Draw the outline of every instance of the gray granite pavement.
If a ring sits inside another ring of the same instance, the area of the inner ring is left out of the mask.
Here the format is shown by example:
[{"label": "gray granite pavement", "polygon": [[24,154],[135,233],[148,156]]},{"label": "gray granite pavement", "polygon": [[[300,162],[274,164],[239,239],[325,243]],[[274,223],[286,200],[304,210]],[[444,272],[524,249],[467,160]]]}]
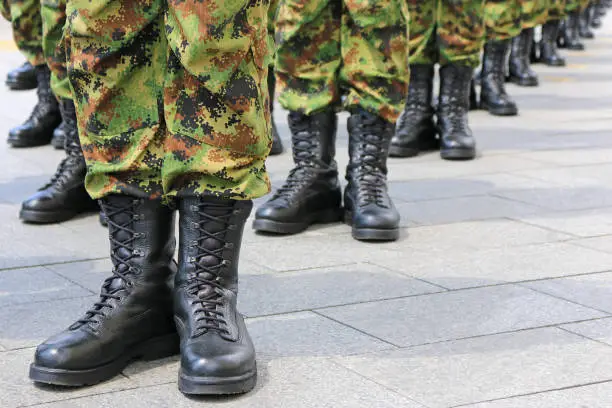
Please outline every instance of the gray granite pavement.
[{"label": "gray granite pavement", "polygon": [[[390,160],[390,189],[403,218],[401,239],[396,243],[373,245],[353,241],[348,227],[340,224],[314,228],[299,236],[277,238],[256,235],[248,228],[242,253],[240,310],[245,314],[258,351],[259,383],[251,394],[231,398],[186,398],[177,391],[177,358],[132,365],[114,380],[98,386],[73,390],[33,386],[26,374],[36,344],[71,323],[92,302],[109,267],[106,233],[93,215],[54,226],[23,225],[17,217],[21,201],[48,179],[63,154],[48,147],[17,151],[0,142],[0,384],[0,408],[32,407],[51,408],[102,407],[154,408],[215,406],[233,408],[453,408],[612,408],[612,16],[583,53],[565,52],[570,65],[564,69],[536,66],[543,84],[538,88],[507,87],[522,108],[519,118],[497,118],[480,111],[470,114],[481,152],[479,159],[464,163],[443,162],[435,153],[408,160]],[[22,121],[35,103],[34,92],[11,92],[0,86],[0,136]],[[9,26],[0,23],[0,78],[23,61],[10,39]],[[289,153],[268,160],[274,186],[279,186],[292,163]],[[338,150],[340,166],[347,164],[347,134],[341,125]],[[285,113],[277,108],[275,116],[286,143],[288,139]]]}]

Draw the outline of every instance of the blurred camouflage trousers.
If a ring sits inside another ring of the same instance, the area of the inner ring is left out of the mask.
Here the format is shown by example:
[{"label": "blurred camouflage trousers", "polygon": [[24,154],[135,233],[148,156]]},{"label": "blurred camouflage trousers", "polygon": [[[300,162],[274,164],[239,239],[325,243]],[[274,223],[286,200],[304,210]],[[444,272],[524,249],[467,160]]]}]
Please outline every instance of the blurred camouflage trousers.
[{"label": "blurred camouflage trousers", "polygon": [[563,18],[570,12],[578,10],[580,11],[586,8],[589,4],[589,0],[548,0],[548,6],[549,20],[559,20]]},{"label": "blurred camouflage trousers", "polygon": [[547,21],[548,12],[548,0],[486,0],[485,13],[486,40],[505,40],[510,39],[520,34],[523,29],[532,28]]},{"label": "blurred camouflage trousers", "polygon": [[42,28],[41,5],[41,0],[1,0],[0,5],[0,11],[4,18],[11,22],[14,40],[19,50],[25,57],[29,63],[35,66],[44,64],[45,60],[42,47]]},{"label": "blurred camouflage trousers", "polygon": [[264,163],[270,148],[267,67],[270,62],[268,51],[268,1],[228,0],[69,0],[67,29],[69,62],[68,73],[78,114],[80,138],[88,167],[86,187],[94,198],[116,193],[152,198],[180,195],[211,195],[236,199],[251,199],[267,194],[270,186]]},{"label": "blurred camouflage trousers", "polygon": [[485,0],[407,0],[411,17],[410,26],[410,64],[455,64],[474,67],[478,66],[480,61],[480,54],[485,37],[484,14]]},{"label": "blurred camouflage trousers", "polygon": [[403,108],[409,77],[407,64],[408,26],[408,10],[404,0],[281,0],[276,23],[279,42],[277,49],[276,69],[278,85],[281,91],[279,102],[288,110],[311,114],[327,107],[340,105],[341,96],[345,96],[343,108],[348,109],[359,107],[394,122]]},{"label": "blurred camouflage trousers", "polygon": [[51,88],[56,97],[60,98],[71,99],[70,85],[67,77],[66,44],[64,37],[64,28],[66,21],[66,0],[41,0],[41,6],[43,26],[43,40],[42,45],[47,64],[51,71]]}]

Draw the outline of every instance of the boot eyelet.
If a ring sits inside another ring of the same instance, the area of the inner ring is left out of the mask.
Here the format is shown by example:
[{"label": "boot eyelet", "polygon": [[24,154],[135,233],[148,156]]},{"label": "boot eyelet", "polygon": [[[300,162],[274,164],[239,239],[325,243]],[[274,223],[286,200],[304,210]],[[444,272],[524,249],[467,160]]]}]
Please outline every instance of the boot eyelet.
[{"label": "boot eyelet", "polygon": [[237,229],[237,226],[233,224],[231,224],[228,226],[228,230],[232,230],[232,231]]},{"label": "boot eyelet", "polygon": [[196,222],[192,222],[191,224],[192,228],[198,228],[199,226],[200,225]]},{"label": "boot eyelet", "polygon": [[242,213],[242,210],[238,209],[234,209],[236,210],[233,210],[233,214],[236,215],[238,215]]},{"label": "boot eyelet", "polygon": [[234,244],[232,243],[228,243],[230,242],[226,243],[225,242],[224,248],[228,249],[232,249],[234,248]]},{"label": "boot eyelet", "polygon": [[231,261],[229,260],[224,260],[220,263],[224,266],[229,266],[231,265]]},{"label": "boot eyelet", "polygon": [[190,208],[190,210],[195,212],[198,211],[199,211],[199,207],[196,205],[191,205]]}]

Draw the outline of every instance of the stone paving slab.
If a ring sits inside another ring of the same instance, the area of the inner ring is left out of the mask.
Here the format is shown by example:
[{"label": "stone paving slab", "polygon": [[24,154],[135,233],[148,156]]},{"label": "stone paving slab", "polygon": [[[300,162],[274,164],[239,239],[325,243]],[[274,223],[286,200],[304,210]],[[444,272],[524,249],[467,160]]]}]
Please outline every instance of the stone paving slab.
[{"label": "stone paving slab", "polygon": [[573,333],[575,333],[583,336],[612,346],[612,319],[608,318],[604,319],[601,319],[585,322],[564,325],[560,327]]},{"label": "stone paving slab", "polygon": [[520,330],[557,324],[574,320],[578,321],[608,316],[607,314],[514,285],[506,285],[426,295],[323,309],[317,312],[400,347],[405,347]]},{"label": "stone paving slab", "polygon": [[395,391],[407,396],[431,408],[448,407],[579,385],[612,379],[612,348],[553,327],[458,341],[449,342],[397,351],[391,351],[363,356],[356,356],[333,359],[342,365]]}]

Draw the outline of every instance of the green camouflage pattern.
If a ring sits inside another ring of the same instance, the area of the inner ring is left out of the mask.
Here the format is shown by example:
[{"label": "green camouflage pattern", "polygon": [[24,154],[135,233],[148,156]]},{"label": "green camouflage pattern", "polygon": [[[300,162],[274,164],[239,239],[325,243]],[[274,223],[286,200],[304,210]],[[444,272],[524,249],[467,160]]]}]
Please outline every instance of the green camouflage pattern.
[{"label": "green camouflage pattern", "polygon": [[408,10],[404,0],[282,0],[276,20],[278,40],[276,63],[277,85],[280,89],[279,102],[288,110],[311,114],[331,106],[340,109],[344,95],[344,109],[361,108],[395,123],[403,107],[407,89],[409,75],[407,63],[408,28]]},{"label": "green camouflage pattern", "polygon": [[64,37],[64,28],[66,21],[66,0],[41,0],[41,7],[43,27],[43,41],[42,43],[44,55],[51,72],[51,89],[57,98],[71,99],[71,91],[67,73],[66,58],[66,53]]},{"label": "green camouflage pattern", "polygon": [[565,18],[567,13],[566,8],[567,0],[548,0],[548,21],[556,21]]},{"label": "green camouflage pattern", "polygon": [[521,16],[522,25],[523,29],[529,29],[539,25],[543,24],[547,21],[548,17],[548,0],[518,0],[521,6],[521,10],[522,18]]},{"label": "green camouflage pattern", "polygon": [[42,48],[42,26],[41,7],[40,0],[2,0],[0,12],[5,19],[11,23],[13,33],[13,37],[18,49],[25,57],[28,62],[34,66],[45,64],[45,60]]},{"label": "green camouflage pattern", "polygon": [[484,18],[486,30],[486,41],[499,41],[508,40],[520,34],[522,30],[521,11],[521,6],[518,0],[486,0],[484,12]]},{"label": "green camouflage pattern", "polygon": [[411,17],[410,26],[409,59],[411,64],[455,64],[476,68],[480,62],[480,55],[485,38],[484,12],[485,6],[485,0],[407,0]]},{"label": "green camouflage pattern", "polygon": [[589,4],[590,0],[566,0],[565,10],[567,13],[575,11],[583,11]]},{"label": "green camouflage pattern", "polygon": [[270,121],[267,86],[267,68],[270,62],[267,22],[268,2],[247,0],[130,0],[69,0],[67,9],[68,61],[68,73],[77,110],[79,133],[88,168],[85,186],[92,197],[99,198],[114,193],[154,199],[168,199],[172,196],[207,195],[235,199],[253,199],[266,194],[270,188],[265,162],[271,146]]}]

